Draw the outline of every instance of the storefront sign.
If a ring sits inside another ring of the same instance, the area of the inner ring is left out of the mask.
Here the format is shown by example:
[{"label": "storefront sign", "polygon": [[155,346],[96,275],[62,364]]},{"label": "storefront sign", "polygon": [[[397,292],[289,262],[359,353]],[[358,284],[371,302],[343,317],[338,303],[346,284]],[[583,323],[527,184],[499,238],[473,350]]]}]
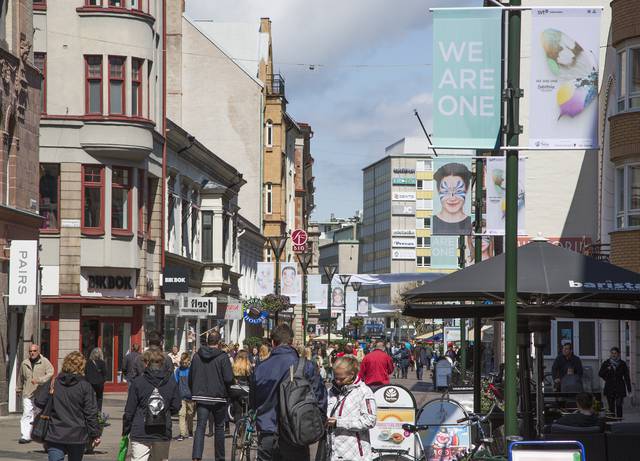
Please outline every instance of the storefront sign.
[{"label": "storefront sign", "polygon": [[416,250],[414,249],[393,249],[392,252],[392,259],[395,260],[415,260],[416,258]]},{"label": "storefront sign", "polygon": [[[591,237],[546,237],[549,243],[558,246],[577,252],[582,253],[585,251],[586,247],[592,243]],[[531,237],[518,237],[518,246],[526,245],[531,241]]]},{"label": "storefront sign", "polygon": [[217,298],[213,297],[186,297],[186,304],[181,306],[179,312],[179,316],[187,317],[197,317],[204,318],[217,315]]},{"label": "storefront sign", "polygon": [[243,310],[241,305],[237,304],[228,304],[226,307],[225,316],[225,320],[241,320],[243,317]]},{"label": "storefront sign", "polygon": [[414,177],[395,177],[391,180],[393,185],[398,185],[415,186],[416,184],[416,178]]},{"label": "storefront sign", "polygon": [[9,300],[9,305],[15,306],[20,305],[28,306],[36,304],[37,280],[37,267],[38,245],[37,240],[12,240],[10,250]]},{"label": "storefront sign", "polygon": [[415,205],[410,205],[392,204],[391,207],[391,211],[392,215],[401,215],[414,216],[415,214]]},{"label": "storefront sign", "polygon": [[251,298],[243,303],[243,307],[244,315],[243,313],[244,320],[248,323],[256,325],[262,324],[265,319],[268,319],[269,315],[267,311],[263,310],[262,302],[260,298]]},{"label": "storefront sign", "polygon": [[434,112],[433,117],[434,141],[435,147],[482,148],[490,149],[495,146],[500,128],[501,74],[501,30],[502,12],[495,7],[469,10],[459,9],[435,10],[433,16],[433,86]]},{"label": "storefront sign", "polygon": [[416,413],[415,400],[409,391],[402,386],[388,385],[378,389],[374,394],[377,410],[377,423],[370,431],[371,447],[378,450],[407,450],[408,456],[413,456],[415,448],[415,435],[402,429],[402,424],[415,424]]},{"label": "storefront sign", "polygon": [[392,238],[392,247],[397,248],[414,248],[416,247],[416,243],[415,238]]},{"label": "storefront sign", "polygon": [[393,191],[392,194],[392,200],[395,201],[415,201],[416,199],[416,194],[415,192]]},{"label": "storefront sign", "polygon": [[163,284],[162,288],[165,293],[184,293],[188,292],[189,284],[189,277],[190,273],[189,269],[175,266],[166,266],[163,277]]},{"label": "storefront sign", "polygon": [[393,171],[393,173],[400,174],[414,174],[416,170],[412,168],[394,168]]},{"label": "storefront sign", "polygon": [[392,230],[392,237],[415,237],[416,233],[415,229],[396,229]]},{"label": "storefront sign", "polygon": [[137,281],[135,269],[124,269],[98,268],[96,269],[81,269],[80,290],[82,296],[135,297]]}]

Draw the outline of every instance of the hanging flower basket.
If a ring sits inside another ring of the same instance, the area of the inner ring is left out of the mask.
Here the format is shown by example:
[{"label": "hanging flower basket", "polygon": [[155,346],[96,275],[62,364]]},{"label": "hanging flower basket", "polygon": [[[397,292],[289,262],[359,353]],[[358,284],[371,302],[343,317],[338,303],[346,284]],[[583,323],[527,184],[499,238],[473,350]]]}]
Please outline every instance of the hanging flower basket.
[{"label": "hanging flower basket", "polygon": [[277,314],[292,307],[289,296],[269,294],[264,296],[262,300],[262,304],[264,309],[273,314]]}]

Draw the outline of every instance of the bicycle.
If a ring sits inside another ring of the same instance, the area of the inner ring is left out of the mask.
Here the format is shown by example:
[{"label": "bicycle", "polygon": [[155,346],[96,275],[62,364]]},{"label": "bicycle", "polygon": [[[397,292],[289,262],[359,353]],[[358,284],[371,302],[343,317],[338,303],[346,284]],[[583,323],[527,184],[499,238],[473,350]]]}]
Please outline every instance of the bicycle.
[{"label": "bicycle", "polygon": [[[250,461],[255,458],[255,454],[257,454],[257,439],[256,416],[255,410],[250,410],[240,420],[235,423],[235,427],[232,444],[232,452],[231,457],[232,461]],[[252,458],[252,452],[254,455]]]}]

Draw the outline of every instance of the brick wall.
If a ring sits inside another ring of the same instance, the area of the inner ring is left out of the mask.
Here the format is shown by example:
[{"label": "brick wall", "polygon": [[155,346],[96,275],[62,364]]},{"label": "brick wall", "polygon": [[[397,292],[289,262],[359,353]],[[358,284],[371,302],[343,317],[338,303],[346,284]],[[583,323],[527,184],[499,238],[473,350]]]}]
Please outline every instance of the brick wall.
[{"label": "brick wall", "polygon": [[612,42],[615,47],[622,41],[634,37],[640,36],[640,8],[637,0],[614,0],[611,2],[612,12]]},{"label": "brick wall", "polygon": [[[79,294],[80,270],[81,232],[80,227],[61,227],[60,232],[60,261],[59,278],[60,294]],[[77,163],[60,163],[60,212],[61,220],[81,220],[81,165]]]},{"label": "brick wall", "polygon": [[60,307],[59,320],[59,339],[58,362],[58,370],[60,370],[65,356],[71,352],[76,351],[80,349],[80,305],[63,305]]},{"label": "brick wall", "polygon": [[632,231],[619,231],[611,233],[611,262],[616,265],[620,266],[632,271],[640,272],[640,230],[634,230]]},{"label": "brick wall", "polygon": [[610,147],[611,161],[616,162],[628,158],[635,158],[640,159],[640,131],[638,128],[640,125],[640,113],[636,112],[627,112],[615,115],[610,118]]}]

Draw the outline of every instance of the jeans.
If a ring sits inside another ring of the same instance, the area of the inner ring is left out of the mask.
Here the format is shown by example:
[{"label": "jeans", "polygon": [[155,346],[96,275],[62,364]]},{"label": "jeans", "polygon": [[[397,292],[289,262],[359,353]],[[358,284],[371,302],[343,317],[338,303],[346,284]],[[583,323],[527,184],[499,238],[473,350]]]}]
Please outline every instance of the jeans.
[{"label": "jeans", "polygon": [[225,461],[225,436],[224,431],[227,403],[218,403],[206,404],[197,402],[196,407],[197,423],[192,452],[192,459],[202,459],[204,447],[204,440],[207,423],[210,413],[213,414],[215,425],[214,443],[215,453],[215,461]]},{"label": "jeans", "polygon": [[270,433],[264,433],[259,435],[258,446],[257,461],[310,461],[310,454],[309,447],[302,447],[292,446],[283,439],[279,439],[276,434]]},{"label": "jeans", "polygon": [[408,365],[403,365],[401,368],[401,378],[403,379],[407,379],[408,375]]},{"label": "jeans", "polygon": [[27,398],[25,397],[22,399],[23,403],[23,412],[20,423],[21,429],[21,438],[25,440],[31,440],[32,423],[34,419],[36,407],[34,405],[32,398]]},{"label": "jeans", "polygon": [[624,397],[608,396],[607,395],[608,411],[611,413],[615,413],[616,417],[622,418],[623,414],[623,405]]},{"label": "jeans", "polygon": [[62,444],[47,442],[48,448],[48,461],[64,461],[65,457],[65,454],[68,455],[68,461],[82,461],[85,450],[85,444]]},{"label": "jeans", "polygon": [[416,370],[417,380],[422,380],[423,378],[423,372],[424,368],[423,367],[421,364],[416,364]]}]

